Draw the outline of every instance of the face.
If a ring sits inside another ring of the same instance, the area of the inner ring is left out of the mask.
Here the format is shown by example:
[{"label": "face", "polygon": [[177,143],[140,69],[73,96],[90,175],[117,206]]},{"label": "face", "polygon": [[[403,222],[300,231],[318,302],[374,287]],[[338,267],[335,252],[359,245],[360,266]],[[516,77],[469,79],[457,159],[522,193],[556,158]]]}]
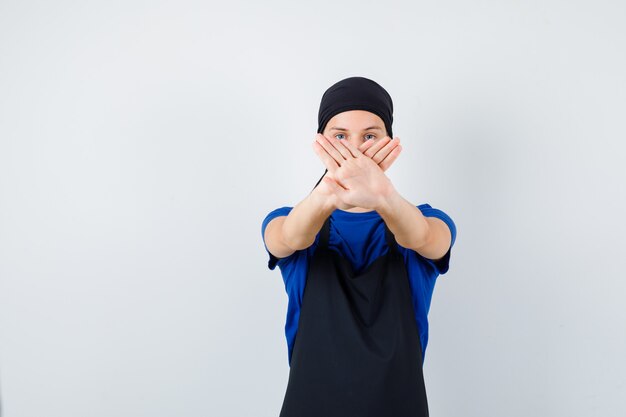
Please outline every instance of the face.
[{"label": "face", "polygon": [[372,140],[376,141],[385,137],[387,133],[383,120],[377,114],[362,110],[351,110],[336,114],[330,119],[326,125],[322,135],[329,137],[333,137],[339,140],[348,140],[354,147],[359,148],[361,144],[368,140]]}]

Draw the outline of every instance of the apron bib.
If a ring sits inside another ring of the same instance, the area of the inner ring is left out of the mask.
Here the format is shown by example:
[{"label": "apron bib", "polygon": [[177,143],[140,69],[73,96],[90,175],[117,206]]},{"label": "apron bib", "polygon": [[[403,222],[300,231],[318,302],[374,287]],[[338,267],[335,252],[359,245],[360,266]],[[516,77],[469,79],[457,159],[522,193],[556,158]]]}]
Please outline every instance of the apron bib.
[{"label": "apron bib", "polygon": [[376,259],[360,273],[355,273],[350,262],[328,246],[330,222],[329,216],[320,231],[319,243],[310,262],[292,354],[288,383],[280,417],[425,417],[429,416],[422,366],[422,355],[419,334],[415,318],[407,272],[393,235],[385,224],[385,229],[388,251]]}]

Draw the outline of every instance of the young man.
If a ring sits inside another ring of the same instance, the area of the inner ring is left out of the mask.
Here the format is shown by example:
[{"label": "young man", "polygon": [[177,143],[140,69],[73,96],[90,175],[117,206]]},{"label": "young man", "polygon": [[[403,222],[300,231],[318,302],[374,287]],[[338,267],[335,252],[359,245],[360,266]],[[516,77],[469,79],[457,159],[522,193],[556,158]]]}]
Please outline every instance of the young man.
[{"label": "young man", "polygon": [[290,369],[289,380],[280,416],[428,416],[428,406],[422,370],[428,334],[427,316],[436,277],[447,271],[452,247],[456,236],[456,225],[446,213],[427,204],[415,206],[401,196],[384,173],[402,151],[398,140],[391,140],[393,104],[388,93],[374,81],[361,77],[351,77],[334,84],[325,92],[320,106],[318,132],[312,147],[328,169],[310,194],[294,207],[281,207],[268,214],[262,223],[262,234],[270,259],[268,268],[280,267],[289,299],[286,327]]}]

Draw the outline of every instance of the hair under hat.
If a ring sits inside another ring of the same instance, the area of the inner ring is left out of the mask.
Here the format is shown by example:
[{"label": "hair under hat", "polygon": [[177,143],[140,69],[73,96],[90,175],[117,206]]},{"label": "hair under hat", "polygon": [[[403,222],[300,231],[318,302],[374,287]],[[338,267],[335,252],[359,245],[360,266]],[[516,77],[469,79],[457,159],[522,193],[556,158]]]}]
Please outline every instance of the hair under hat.
[{"label": "hair under hat", "polygon": [[[374,81],[365,77],[355,76],[341,80],[329,87],[323,95],[321,101],[318,114],[318,128],[317,133],[322,133],[330,119],[337,114],[351,110],[363,110],[368,111],[377,115],[383,120],[388,136],[393,137],[392,127],[393,119],[393,104],[391,96],[384,88]],[[313,189],[319,184],[328,170],[326,170]]]}]

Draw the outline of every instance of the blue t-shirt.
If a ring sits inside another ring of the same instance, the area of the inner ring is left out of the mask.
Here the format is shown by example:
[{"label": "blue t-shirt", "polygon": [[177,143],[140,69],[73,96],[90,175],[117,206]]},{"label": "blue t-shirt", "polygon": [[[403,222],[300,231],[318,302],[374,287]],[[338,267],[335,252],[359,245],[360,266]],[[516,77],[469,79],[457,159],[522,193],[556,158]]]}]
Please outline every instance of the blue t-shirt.
[{"label": "blue t-shirt", "polygon": [[[377,211],[358,213],[337,209],[331,215],[329,242],[329,249],[335,250],[351,263],[356,274],[360,272],[376,259],[387,252],[384,221]],[[424,361],[428,338],[428,313],[436,279],[439,275],[447,272],[452,248],[456,238],[456,225],[446,213],[427,204],[415,206],[427,217],[437,217],[447,224],[451,232],[451,245],[444,257],[436,262],[398,244],[398,249],[403,256],[408,275],[416,321],[418,326]],[[306,249],[298,250],[289,256],[279,259],[269,252],[265,244],[264,235],[267,224],[276,217],[288,215],[293,207],[281,207],[270,212],[263,221],[261,232],[265,248],[269,256],[268,267],[272,270],[278,265],[282,275],[288,297],[288,304],[285,328],[288,350],[288,360],[290,364],[300,314],[308,267],[319,241],[319,231],[316,237],[314,243]]]}]

